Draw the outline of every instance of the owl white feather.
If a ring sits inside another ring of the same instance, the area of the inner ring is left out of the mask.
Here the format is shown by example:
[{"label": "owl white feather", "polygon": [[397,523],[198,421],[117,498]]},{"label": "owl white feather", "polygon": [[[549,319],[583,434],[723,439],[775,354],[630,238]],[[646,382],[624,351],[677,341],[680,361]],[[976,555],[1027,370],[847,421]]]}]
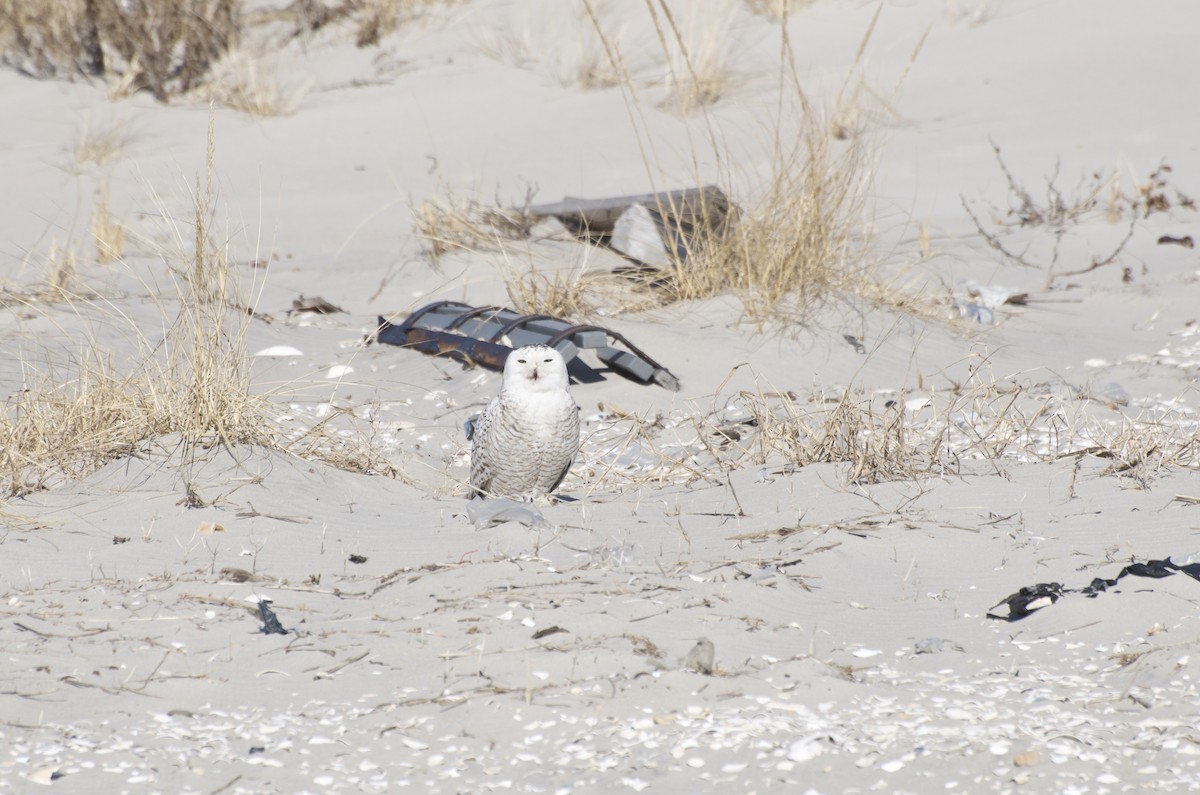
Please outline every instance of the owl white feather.
[{"label": "owl white feather", "polygon": [[473,426],[470,484],[474,495],[540,501],[548,498],[565,476],[579,448],[579,409],[568,390],[568,378],[565,361],[559,352],[545,345],[532,345],[513,350],[504,366],[502,387]]}]

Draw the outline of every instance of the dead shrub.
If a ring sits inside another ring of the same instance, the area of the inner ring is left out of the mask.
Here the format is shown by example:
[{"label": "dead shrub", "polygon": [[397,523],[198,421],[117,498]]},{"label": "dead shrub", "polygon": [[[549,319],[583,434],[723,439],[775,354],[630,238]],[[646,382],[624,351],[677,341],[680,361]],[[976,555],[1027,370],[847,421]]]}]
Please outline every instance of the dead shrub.
[{"label": "dead shrub", "polygon": [[[1007,182],[1008,206],[1003,208],[993,205],[989,208],[991,223],[987,224],[964,197],[959,198],[979,235],[1006,260],[1025,267],[1043,270],[1046,290],[1059,278],[1080,275],[1119,262],[1141,219],[1176,208],[1195,212],[1196,201],[1169,184],[1170,165],[1163,161],[1142,181],[1135,181],[1131,193],[1123,189],[1121,175],[1115,168],[1111,172],[1096,171],[1081,179],[1073,189],[1064,189],[1060,184],[1060,164],[1056,162],[1049,176],[1045,178],[1044,197],[1038,197],[1017,178],[1007,164],[998,145],[993,140],[991,144],[998,166]],[[1102,219],[1110,224],[1126,221],[1125,234],[1104,253],[1093,255],[1090,263],[1081,268],[1066,270],[1059,269],[1060,249],[1068,236],[1077,235],[1089,222]],[[1029,251],[1030,245],[1014,244],[1007,239],[1010,233],[1021,228],[1044,229],[1051,237],[1050,249],[1043,261]]]},{"label": "dead shrub", "polygon": [[377,45],[384,37],[393,32],[406,22],[417,18],[430,9],[453,6],[466,0],[340,0],[331,4],[319,0],[293,0],[284,10],[276,12],[259,12],[255,18],[287,18],[294,27],[292,36],[319,31],[334,24],[349,23],[354,32],[356,46],[360,48]]},{"label": "dead shrub", "polygon": [[32,3],[21,0],[0,0],[0,61],[36,78],[104,77],[124,84],[131,90],[147,90],[161,103],[200,84],[213,64],[236,44],[240,30],[239,3],[234,0],[64,0],[52,3]]}]

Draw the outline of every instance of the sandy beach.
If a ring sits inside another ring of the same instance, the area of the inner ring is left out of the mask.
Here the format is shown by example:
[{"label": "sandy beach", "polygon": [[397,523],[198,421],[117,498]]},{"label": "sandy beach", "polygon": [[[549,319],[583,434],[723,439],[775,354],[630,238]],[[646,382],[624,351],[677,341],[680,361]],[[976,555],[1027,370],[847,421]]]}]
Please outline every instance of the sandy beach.
[{"label": "sandy beach", "polygon": [[[92,793],[763,793],[1182,793],[1200,787],[1200,580],[1200,427],[1196,381],[1200,368],[1199,140],[1190,79],[1198,10],[1160,0],[920,0],[773,2],[377,2],[394,17],[363,47],[365,10],[319,25],[296,4],[245,5],[245,35],[192,87],[161,100],[120,75],[32,77],[6,37],[0,122],[0,392],[6,400],[0,557],[0,791]],[[500,373],[373,340],[377,329],[437,300],[522,308],[614,330],[671,372],[680,389],[629,379],[580,353],[601,377],[572,384],[582,424],[580,451],[554,505],[514,507],[513,520],[489,522],[467,501],[470,446],[463,428],[500,389]],[[645,286],[617,275],[630,261],[527,209],[571,197],[602,199],[709,185],[724,190],[756,246],[711,287],[707,249]],[[811,224],[794,206],[830,222],[806,272],[760,284],[740,278]],[[1039,584],[1054,592],[1011,621],[1009,597]]]}]

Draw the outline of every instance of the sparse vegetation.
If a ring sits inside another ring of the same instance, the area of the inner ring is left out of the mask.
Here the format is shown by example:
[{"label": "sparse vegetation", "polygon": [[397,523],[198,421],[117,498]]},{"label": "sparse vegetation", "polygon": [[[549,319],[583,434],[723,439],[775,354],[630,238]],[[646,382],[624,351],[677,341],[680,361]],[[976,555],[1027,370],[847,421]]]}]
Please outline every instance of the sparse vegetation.
[{"label": "sparse vegetation", "polygon": [[0,307],[56,303],[70,300],[81,292],[78,276],[76,251],[73,245],[63,246],[57,243],[52,243],[40,268],[41,277],[32,286],[25,286],[0,282]]},{"label": "sparse vegetation", "polygon": [[[1059,185],[1060,164],[1056,163],[1046,182],[1044,199],[1039,200],[1010,170],[998,145],[992,142],[997,163],[1008,185],[1008,208],[990,207],[991,224],[986,223],[963,196],[962,203],[977,231],[990,246],[1010,262],[1044,272],[1044,286],[1047,290],[1058,278],[1080,275],[1118,262],[1134,234],[1139,220],[1176,208],[1195,212],[1195,201],[1167,183],[1172,168],[1163,162],[1141,182],[1135,183],[1132,194],[1124,192],[1120,173],[1115,169],[1108,173],[1097,171],[1080,181],[1074,190],[1067,192]],[[1062,270],[1059,265],[1061,249],[1066,238],[1081,231],[1088,222],[1102,218],[1110,224],[1126,223],[1125,232],[1119,241],[1092,257],[1089,264],[1081,268]],[[1028,244],[1023,249],[1005,239],[1013,230],[1026,228],[1045,229],[1052,237],[1049,251],[1040,263]]]},{"label": "sparse vegetation", "polygon": [[478,251],[496,248],[502,240],[518,240],[527,238],[536,220],[527,211],[536,189],[531,186],[526,191],[523,206],[505,209],[498,200],[495,206],[487,206],[475,199],[462,196],[449,189],[411,208],[415,234],[422,243],[431,262],[436,265],[444,255],[457,250]]},{"label": "sparse vegetation", "polygon": [[[859,128],[849,135],[812,106],[800,83],[785,30],[781,27],[785,57],[780,66],[780,117],[774,118],[773,139],[767,144],[765,173],[732,173],[726,164],[736,159],[726,153],[707,113],[701,113],[704,142],[723,171],[725,193],[738,199],[739,209],[721,217],[716,227],[694,229],[685,261],[666,272],[652,269],[632,270],[625,274],[646,287],[640,301],[621,301],[624,306],[702,299],[730,291],[740,296],[748,318],[758,323],[796,321],[810,304],[841,290],[873,300],[882,294],[868,271],[869,230],[868,201],[874,138]],[[663,2],[644,2],[669,76],[665,106],[684,113],[713,103],[736,81],[725,48],[729,39],[717,34],[728,29],[732,5],[721,18],[691,15],[683,28]],[[413,211],[418,234],[434,262],[452,249],[481,250],[497,247],[509,233],[498,234],[494,213],[473,200],[464,200],[447,193],[418,205]],[[631,74],[620,43],[592,4],[585,3],[587,18],[636,121],[646,124],[639,94],[646,84]],[[538,288],[544,297],[554,285],[543,276],[524,274],[522,284],[508,279],[508,293],[515,301]],[[839,100],[841,106],[868,101],[866,92],[849,88],[849,78]],[[653,141],[643,142],[648,171],[653,172]],[[527,236],[528,226],[519,225],[517,238]],[[693,150],[692,160],[699,162],[701,154]],[[650,172],[651,185],[660,177]]]},{"label": "sparse vegetation", "polygon": [[[248,333],[253,317],[246,304],[244,284],[231,267],[228,253],[210,232],[214,212],[213,133],[211,118],[206,172],[195,189],[193,218],[169,221],[180,250],[171,257],[176,296],[161,301],[163,338],[153,340],[121,314],[105,311],[105,302],[81,296],[73,286],[75,261],[70,254],[54,259],[44,291],[75,306],[81,325],[97,322],[122,330],[137,353],[132,362],[114,353],[92,334],[65,356],[42,349],[43,365],[36,364],[38,353],[23,352],[25,383],[0,411],[0,490],[9,497],[44,488],[61,478],[81,477],[113,460],[135,454],[150,440],[170,436],[178,439],[187,462],[212,447],[225,448],[248,444],[297,453],[360,471],[395,472],[391,465],[365,443],[324,434],[325,423],[292,432],[280,427],[280,413],[267,396],[251,390]],[[172,219],[165,206],[160,206],[163,218]],[[40,296],[22,296],[24,304]]]},{"label": "sparse vegetation", "polygon": [[[730,291],[740,296],[748,318],[760,323],[779,318],[792,323],[810,303],[839,290],[857,292],[870,277],[866,270],[869,222],[867,215],[873,137],[860,134],[838,142],[820,112],[812,106],[801,84],[785,27],[779,26],[784,57],[779,66],[779,114],[772,122],[773,140],[767,145],[765,174],[733,173],[726,164],[735,160],[723,149],[711,119],[703,113],[703,138],[723,172],[725,190],[741,207],[717,228],[698,230],[686,260],[660,281],[667,287],[658,293],[669,300],[699,299]],[[665,54],[679,53],[685,62],[675,72],[691,74],[699,87],[703,67],[691,61],[688,39],[663,4],[646,3]],[[601,35],[614,66],[622,62],[614,44]],[[630,85],[628,101],[637,103],[636,93]],[[860,59],[869,34],[858,51]]]},{"label": "sparse vegetation", "polygon": [[102,265],[111,263],[120,259],[124,248],[125,226],[112,215],[109,204],[108,187],[104,186],[96,190],[93,202],[91,225],[91,231],[96,250],[96,262]]},{"label": "sparse vegetation", "polygon": [[766,17],[773,20],[778,20],[797,11],[801,7],[812,4],[816,0],[746,0],[746,6],[752,12]]},{"label": "sparse vegetation", "polygon": [[212,100],[223,106],[254,116],[266,118],[293,115],[316,81],[310,76],[298,79],[289,78],[273,56],[255,57],[241,50],[230,54],[213,73],[203,89]]},{"label": "sparse vegetation", "polygon": [[865,277],[864,236],[868,164],[866,148],[855,142],[839,148],[818,125],[808,125],[790,150],[776,150],[769,180],[759,195],[749,198],[738,218],[725,230],[714,231],[690,252],[687,262],[676,269],[667,285],[674,298],[685,300],[708,297],[727,290],[739,294],[748,317],[761,323],[781,316],[793,318],[811,302],[829,295],[832,290],[852,290]]},{"label": "sparse vegetation", "polygon": [[103,123],[96,123],[87,119],[77,129],[72,153],[71,172],[76,175],[81,174],[91,166],[102,172],[126,154],[135,141],[135,136],[130,130],[126,121],[118,119]]},{"label": "sparse vegetation", "polygon": [[297,0],[281,11],[261,12],[255,18],[270,21],[282,18],[292,27],[292,36],[305,35],[336,24],[348,24],[353,31],[355,44],[361,48],[375,45],[406,22],[416,19],[428,10],[459,5],[467,0],[338,0],[332,3],[321,0]]},{"label": "sparse vegetation", "polygon": [[[66,0],[50,3],[33,3],[22,0],[0,0],[0,62],[34,78],[47,79],[100,78],[107,83],[109,96],[116,99],[142,90],[150,93],[161,103],[204,87],[208,96],[252,115],[284,115],[293,112],[308,85],[292,85],[240,48],[260,49],[263,38],[293,39],[336,24],[349,26],[359,48],[375,45],[405,22],[420,17],[427,9],[448,7],[464,0],[340,0],[331,4],[316,0],[300,0],[278,10],[247,9],[243,0]],[[214,70],[230,57],[234,61],[224,67],[214,81]]]},{"label": "sparse vegetation", "polygon": [[594,314],[595,306],[589,276],[583,268],[573,272],[558,270],[547,274],[530,265],[527,270],[515,273],[506,279],[506,288],[512,307],[523,314],[542,314],[565,319],[579,319]]},{"label": "sparse vegetation", "polygon": [[856,486],[895,481],[919,483],[926,478],[977,472],[980,464],[1003,476],[1009,463],[1094,459],[1107,462],[1099,474],[1125,479],[1143,487],[1170,470],[1200,468],[1200,442],[1186,412],[1160,407],[1142,409],[1135,415],[1120,414],[1065,384],[1052,391],[1028,385],[1021,374],[997,378],[984,357],[973,357],[969,380],[935,389],[870,395],[859,387],[783,391],[752,377],[750,387],[712,397],[717,408],[645,417],[602,405],[600,419],[585,445],[589,463],[580,472],[593,490],[620,488],[624,483],[723,482],[724,473],[758,466],[764,478],[783,475],[814,464],[837,464],[843,484]]},{"label": "sparse vegetation", "polygon": [[[714,104],[731,93],[743,81],[734,63],[734,45],[729,31],[735,23],[734,6],[730,4],[703,18],[694,7],[686,20],[686,27],[681,30],[668,5],[659,1],[657,12],[653,3],[646,3],[659,35],[665,63],[665,96],[660,105],[683,116],[699,108]],[[669,29],[669,36],[664,33],[664,28]]]},{"label": "sparse vegetation", "polygon": [[31,3],[20,0],[1,0],[0,5],[0,61],[36,78],[98,77],[124,82],[131,91],[146,90],[163,102],[200,84],[213,64],[237,44],[241,26],[240,4],[232,0],[182,0],[173,3],[162,0],[65,0],[53,3]]},{"label": "sparse vegetation", "polygon": [[[651,56],[659,71],[630,66],[617,31],[585,3],[585,42],[578,63],[563,71],[564,83],[584,88],[617,86],[624,94],[644,151],[650,184],[663,178],[645,115],[663,110],[686,116],[698,184],[702,167],[714,169],[737,206],[720,224],[696,230],[683,262],[642,273],[641,306],[736,294],[749,320],[791,328],[815,304],[845,292],[869,302],[884,302],[870,253],[870,184],[876,124],[887,101],[849,77],[827,111],[813,105],[799,78],[786,28],[781,25],[777,107],[757,170],[737,171],[709,109],[739,84],[727,32],[736,7],[677,17],[664,1],[644,0],[658,51]],[[205,176],[195,190],[195,217],[172,231],[189,242],[171,255],[177,296],[163,300],[165,337],[151,341],[132,328],[140,358],[131,368],[118,364],[93,343],[26,369],[26,383],[3,414],[0,474],[6,492],[17,495],[135,452],[146,439],[175,435],[191,450],[248,443],[287,450],[360,471],[390,471],[391,464],[369,445],[359,449],[331,429],[360,419],[349,406],[333,406],[313,427],[285,429],[268,397],[250,390],[246,336],[252,313],[226,251],[210,235],[213,207],[211,150]],[[747,462],[786,469],[821,463],[844,464],[847,483],[862,484],[958,471],[963,460],[1038,459],[1089,455],[1112,460],[1108,473],[1146,483],[1166,467],[1197,466],[1196,442],[1161,417],[1148,416],[1100,424],[1063,396],[1032,402],[1014,379],[989,379],[975,370],[970,383],[884,401],[852,385],[802,399],[794,392],[753,389],[739,391],[723,411],[689,418],[697,438],[679,447],[708,457],[664,456],[664,468],[697,479]],[[4,62],[37,77],[101,76],[119,90],[146,90],[162,101],[191,90],[249,114],[274,117],[292,112],[308,87],[285,83],[267,60],[245,56],[246,31],[282,22],[292,38],[336,26],[353,30],[357,46],[373,45],[402,23],[446,2],[390,0],[304,0],[277,11],[245,13],[237,0],[196,0],[160,9],[156,0],[139,0],[140,28],[116,30],[131,6],[111,0],[85,0],[37,10],[0,0],[0,52]],[[1117,261],[1138,220],[1173,209],[1195,210],[1195,202],[1172,187],[1166,163],[1126,191],[1118,174],[1094,173],[1073,191],[1061,189],[1056,167],[1041,198],[1028,191],[1010,171],[997,145],[994,152],[1009,189],[1008,207],[992,207],[990,226],[967,206],[981,235],[1006,258],[1045,270],[1048,280],[1078,272],[1058,269],[1058,243],[1092,218],[1129,224],[1125,239],[1085,271]],[[501,252],[509,301],[520,311],[579,319],[594,313],[608,284],[585,267],[542,267],[535,257],[511,257],[511,241],[529,241],[537,220],[530,213],[532,187],[521,202],[487,204],[445,188],[412,208],[414,230],[434,265],[454,250]],[[110,211],[107,171],[133,140],[123,124],[81,126],[74,146],[72,172],[96,174],[90,232],[100,264],[121,261],[127,229]],[[46,261],[44,282],[33,292],[5,292],[5,303],[70,302],[91,317],[99,305],[81,286],[73,247],[57,247]],[[544,57],[528,29],[480,40],[481,50],[519,66]],[[1049,229],[1055,245],[1047,265],[1009,244],[1007,234],[1020,229]],[[624,415],[630,433],[622,444],[650,444],[668,424]],[[747,2],[750,12],[783,21],[801,2]],[[929,256],[929,230],[920,229],[921,254]],[[855,73],[871,34],[868,30],[850,73]]]},{"label": "sparse vegetation", "polygon": [[117,360],[93,339],[61,363],[48,356],[44,373],[29,372],[29,380],[0,418],[0,438],[4,439],[0,456],[0,479],[7,494],[19,494],[44,487],[58,476],[78,477],[114,459],[132,454],[143,441],[168,434],[178,434],[184,445],[195,449],[207,444],[274,443],[267,421],[268,402],[250,392],[246,335],[249,316],[233,309],[238,288],[227,260],[208,233],[212,210],[212,126],[207,171],[196,193],[192,259],[174,271],[180,298],[178,316],[164,319],[168,334],[159,344],[147,339],[137,328],[129,328],[141,358],[133,367]]}]

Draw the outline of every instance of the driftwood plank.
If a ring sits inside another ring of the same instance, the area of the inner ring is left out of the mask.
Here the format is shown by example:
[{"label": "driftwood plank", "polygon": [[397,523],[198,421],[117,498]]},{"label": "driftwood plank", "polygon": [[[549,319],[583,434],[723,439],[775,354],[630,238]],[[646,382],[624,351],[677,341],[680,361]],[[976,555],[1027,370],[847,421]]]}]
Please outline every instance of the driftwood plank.
[{"label": "driftwood plank", "polygon": [[528,212],[534,216],[556,218],[575,233],[599,235],[611,234],[622,214],[633,205],[639,205],[655,212],[662,218],[693,227],[718,226],[729,213],[730,205],[721,188],[712,185],[706,187],[595,199],[564,197],[563,201],[529,207]]}]

